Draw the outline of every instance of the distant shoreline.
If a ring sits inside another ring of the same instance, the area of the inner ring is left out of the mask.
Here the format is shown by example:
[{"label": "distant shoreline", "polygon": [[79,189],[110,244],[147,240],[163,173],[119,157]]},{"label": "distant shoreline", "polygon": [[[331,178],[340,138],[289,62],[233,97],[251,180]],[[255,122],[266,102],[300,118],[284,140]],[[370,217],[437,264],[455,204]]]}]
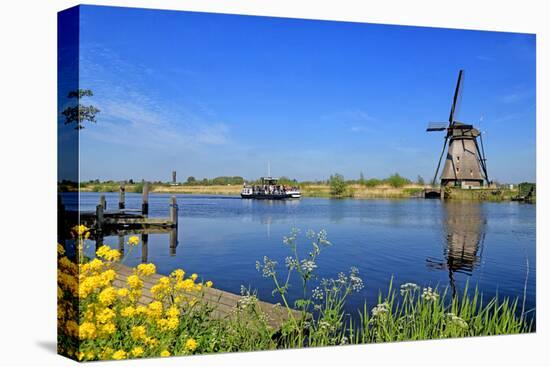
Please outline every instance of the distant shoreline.
[{"label": "distant shoreline", "polygon": [[[368,187],[358,184],[350,184],[346,194],[339,198],[360,199],[400,199],[417,198],[421,196],[423,190],[429,187],[415,184],[406,185],[398,188],[387,185],[382,185],[374,187]],[[239,196],[243,185],[183,185],[151,184],[149,193],[176,194],[201,195],[220,195]],[[452,199],[483,201],[509,201],[517,194],[517,190],[501,189],[484,189],[470,190],[452,189]],[[324,198],[331,198],[330,189],[329,185],[316,184],[299,186],[303,197]],[[120,184],[102,183],[104,184],[84,185],[80,187],[80,192],[119,192]],[[142,188],[141,184],[127,184],[125,187],[127,193],[141,193]]]}]

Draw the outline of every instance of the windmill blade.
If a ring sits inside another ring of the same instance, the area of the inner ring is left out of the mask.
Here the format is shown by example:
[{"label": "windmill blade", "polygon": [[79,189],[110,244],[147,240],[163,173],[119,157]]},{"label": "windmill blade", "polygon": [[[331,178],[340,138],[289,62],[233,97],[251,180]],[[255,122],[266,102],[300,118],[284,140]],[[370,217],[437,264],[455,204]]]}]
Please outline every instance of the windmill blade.
[{"label": "windmill blade", "polygon": [[426,131],[430,132],[433,131],[443,131],[447,129],[448,122],[430,122],[427,127]]},{"label": "windmill blade", "polygon": [[464,71],[461,69],[459,72],[459,74],[457,82],[453,99],[453,101],[449,118],[449,126],[452,126],[454,123],[454,118],[456,113],[457,107],[457,103],[459,99],[463,77]]},{"label": "windmill blade", "polygon": [[[484,149],[483,138],[482,139],[483,134],[481,131],[479,136],[480,140],[481,148],[481,153],[482,157],[481,157],[483,172],[484,170],[486,180],[488,184],[490,183],[487,170],[485,153]],[[476,147],[477,145],[477,140],[476,142]]]},{"label": "windmill blade", "polygon": [[435,184],[441,163],[442,158],[444,154],[449,136],[450,135],[446,135],[444,142],[443,148],[440,156],[439,159],[434,177],[432,181],[432,186],[435,186]]}]

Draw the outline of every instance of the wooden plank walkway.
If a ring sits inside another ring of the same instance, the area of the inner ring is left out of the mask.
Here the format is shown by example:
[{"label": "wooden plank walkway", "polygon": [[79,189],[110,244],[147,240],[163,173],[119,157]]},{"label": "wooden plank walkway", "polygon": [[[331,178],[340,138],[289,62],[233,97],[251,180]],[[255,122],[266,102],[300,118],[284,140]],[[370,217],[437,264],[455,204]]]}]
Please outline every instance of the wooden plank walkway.
[{"label": "wooden plank walkway", "polygon": [[[241,296],[228,292],[212,288],[203,287],[203,300],[215,309],[210,316],[216,319],[221,319],[228,318],[232,316]],[[282,306],[273,304],[258,300],[258,305],[261,310],[267,316],[269,325],[275,329],[280,329],[283,323],[290,317],[287,310]],[[163,275],[155,274],[147,277],[142,277],[144,284],[142,291],[142,296],[138,303],[145,305],[153,301],[153,296],[151,292],[151,287],[156,284]],[[113,282],[113,286],[118,287],[125,287],[128,276],[134,274],[132,268],[121,264],[115,264],[114,269],[117,274],[115,281]],[[293,310],[294,317],[300,320],[301,314],[298,310]]]}]

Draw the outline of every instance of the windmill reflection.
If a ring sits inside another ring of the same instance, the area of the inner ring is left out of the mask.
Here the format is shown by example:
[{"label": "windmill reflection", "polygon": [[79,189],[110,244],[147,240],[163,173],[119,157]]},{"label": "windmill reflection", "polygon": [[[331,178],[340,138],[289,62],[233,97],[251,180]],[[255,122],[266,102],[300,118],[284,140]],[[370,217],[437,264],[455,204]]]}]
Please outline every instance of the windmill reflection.
[{"label": "windmill reflection", "polygon": [[470,202],[442,202],[443,216],[444,243],[445,247],[443,252],[445,259],[444,261],[433,258],[428,258],[427,263],[428,267],[448,271],[449,281],[453,296],[456,296],[455,274],[459,273],[471,275],[476,266],[479,264],[483,253],[483,247],[485,235],[486,219],[482,211],[480,203]]}]

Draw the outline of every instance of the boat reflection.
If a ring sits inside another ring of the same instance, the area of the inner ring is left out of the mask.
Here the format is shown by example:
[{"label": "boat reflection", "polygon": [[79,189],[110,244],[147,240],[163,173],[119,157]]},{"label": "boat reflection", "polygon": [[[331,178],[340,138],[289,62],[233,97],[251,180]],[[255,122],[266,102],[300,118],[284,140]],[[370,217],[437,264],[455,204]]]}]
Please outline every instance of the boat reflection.
[{"label": "boat reflection", "polygon": [[427,263],[428,267],[448,271],[449,282],[454,297],[456,290],[455,277],[457,273],[471,275],[475,268],[481,261],[485,236],[486,219],[482,210],[481,204],[474,202],[442,202],[443,218],[442,224],[444,239],[444,246],[443,254],[445,259],[428,258]]}]

